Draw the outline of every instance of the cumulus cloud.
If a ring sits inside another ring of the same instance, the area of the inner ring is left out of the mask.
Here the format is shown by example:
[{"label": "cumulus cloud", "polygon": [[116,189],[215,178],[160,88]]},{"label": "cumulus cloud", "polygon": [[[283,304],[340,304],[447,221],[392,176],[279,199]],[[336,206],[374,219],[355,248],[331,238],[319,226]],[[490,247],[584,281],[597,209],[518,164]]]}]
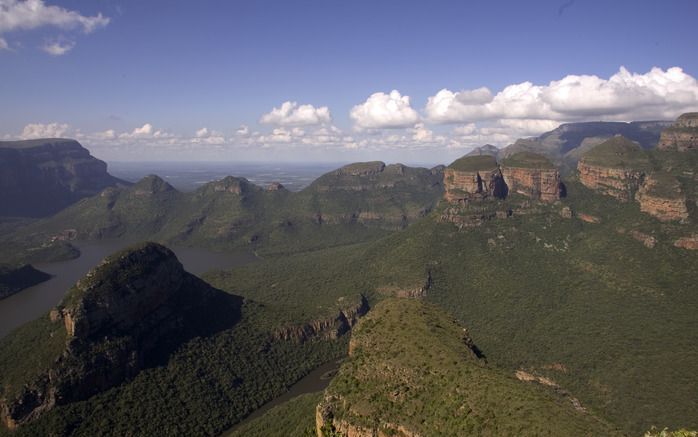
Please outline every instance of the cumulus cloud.
[{"label": "cumulus cloud", "polygon": [[[0,0],[0,50],[9,49],[9,45],[3,35],[10,32],[21,30],[29,30],[47,26],[59,28],[65,30],[80,30],[87,34],[110,23],[110,19],[99,13],[94,16],[85,16],[76,11],[72,11],[58,6],[46,5],[43,0]],[[75,46],[75,42],[65,41],[56,41],[44,44],[41,48],[44,52],[54,56],[58,56],[66,54]]]},{"label": "cumulus cloud", "polygon": [[250,131],[248,126],[243,124],[236,130],[236,135],[241,136],[248,136],[250,133]]},{"label": "cumulus cloud", "polygon": [[47,26],[52,26],[64,29],[80,29],[86,33],[90,33],[98,28],[106,26],[111,20],[100,13],[94,16],[83,16],[79,12],[68,10],[62,7],[46,5],[43,0],[0,0],[0,34],[18,30],[27,30]]},{"label": "cumulus cloud", "polygon": [[524,82],[507,86],[495,95],[485,88],[455,92],[444,88],[428,99],[425,111],[427,120],[437,123],[459,123],[488,120],[524,120],[532,128],[537,120],[545,121],[537,126],[541,129],[556,122],[590,119],[612,120],[671,119],[684,112],[695,108],[698,100],[698,81],[678,67],[665,70],[655,67],[645,74],[633,73],[622,67],[607,80],[593,75],[570,75],[546,85],[536,85],[530,82]]},{"label": "cumulus cloud", "polygon": [[75,43],[71,41],[66,41],[64,42],[58,41],[44,43],[45,44],[40,48],[45,52],[53,56],[61,56],[69,52],[75,47]]},{"label": "cumulus cloud", "polygon": [[331,122],[331,115],[328,107],[315,107],[309,104],[298,105],[297,102],[285,101],[279,108],[275,107],[268,113],[263,115],[260,119],[260,123],[265,124],[269,124],[281,126],[300,126],[317,125]]},{"label": "cumulus cloud", "polygon": [[52,123],[46,124],[36,123],[28,124],[24,127],[20,136],[21,139],[52,138],[57,138],[66,136],[70,129],[70,125],[63,123],[57,123]]},{"label": "cumulus cloud", "polygon": [[418,122],[420,118],[417,112],[411,107],[409,96],[402,96],[399,91],[394,90],[387,94],[382,92],[378,92],[371,95],[364,103],[354,106],[350,112],[350,116],[354,124],[355,129],[359,130],[391,128],[401,128],[413,126]]}]

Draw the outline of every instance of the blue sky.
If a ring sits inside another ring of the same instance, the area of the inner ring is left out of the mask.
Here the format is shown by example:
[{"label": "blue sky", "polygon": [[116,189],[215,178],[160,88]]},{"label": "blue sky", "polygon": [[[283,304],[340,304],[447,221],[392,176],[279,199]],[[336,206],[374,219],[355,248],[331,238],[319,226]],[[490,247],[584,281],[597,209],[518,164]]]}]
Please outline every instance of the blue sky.
[{"label": "blue sky", "polygon": [[[698,110],[698,57],[696,52],[698,4],[695,0],[637,1],[209,1],[188,2],[168,0],[104,1],[0,0],[0,57],[0,95],[4,108],[0,123],[0,137],[15,138],[54,134],[77,137],[98,156],[113,160],[161,159],[288,160],[342,161],[364,159],[443,162],[487,141],[502,147],[517,137],[537,134],[566,121],[671,118],[686,110]],[[274,108],[280,110],[265,123],[259,121]],[[532,86],[511,88],[525,82]]]}]

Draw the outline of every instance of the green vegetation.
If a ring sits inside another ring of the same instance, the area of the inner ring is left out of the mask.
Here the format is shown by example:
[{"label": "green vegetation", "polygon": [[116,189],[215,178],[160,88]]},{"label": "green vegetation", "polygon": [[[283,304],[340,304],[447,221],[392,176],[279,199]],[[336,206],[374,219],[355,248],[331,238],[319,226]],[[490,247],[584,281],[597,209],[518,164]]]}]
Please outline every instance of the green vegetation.
[{"label": "green vegetation", "polygon": [[[260,406],[283,393],[292,384],[321,364],[346,354],[347,337],[336,340],[314,340],[299,344],[291,341],[273,340],[267,330],[259,329],[258,326],[268,326],[279,314],[249,302],[243,309],[243,319],[234,327],[210,337],[195,338],[179,348],[165,365],[144,370],[132,381],[83,401],[57,407],[36,421],[13,432],[0,427],[0,435],[15,436],[49,435],[60,436],[68,435],[79,436],[134,435],[164,436],[171,435],[217,435],[229,428]],[[0,354],[3,359],[11,359],[4,348]],[[26,351],[28,343],[17,339]]]},{"label": "green vegetation", "polygon": [[583,162],[592,165],[598,165],[606,167],[623,168],[631,168],[637,170],[647,170],[650,166],[649,160],[646,152],[636,143],[622,136],[616,136],[594,147],[582,156]]},{"label": "green vegetation", "polygon": [[24,325],[17,329],[10,335],[0,340],[0,397],[11,397],[17,395],[25,383],[36,380],[47,368],[54,363],[62,353],[65,347],[66,337],[66,331],[62,323],[52,323],[47,315]]},{"label": "green vegetation", "polygon": [[271,409],[261,416],[240,427],[233,432],[226,437],[286,437],[290,436],[299,437],[315,437],[315,409],[322,397],[322,393],[309,393],[292,399]]},{"label": "green vegetation", "polygon": [[488,155],[481,155],[477,156],[466,156],[458,159],[449,165],[448,168],[460,171],[466,171],[470,172],[484,170],[493,170],[497,168],[497,163],[495,157]]},{"label": "green vegetation", "polygon": [[249,248],[261,254],[301,252],[372,240],[404,227],[425,215],[435,206],[442,194],[442,174],[438,171],[403,166],[398,164],[385,166],[368,163],[377,168],[368,169],[349,167],[322,176],[303,191],[294,193],[284,190],[267,191],[241,178],[228,177],[205,185],[193,193],[181,193],[156,176],[149,176],[130,187],[109,188],[98,195],[81,201],[50,218],[29,223],[25,226],[17,225],[12,233],[4,233],[0,243],[15,250],[2,252],[11,259],[36,259],[49,242],[66,233],[83,240],[111,238],[146,239],[172,244],[206,247],[218,250]]},{"label": "green vegetation", "polygon": [[550,169],[554,169],[553,163],[546,157],[540,154],[527,151],[516,153],[504,159],[501,164],[506,167],[523,168]]},{"label": "green vegetation", "polygon": [[589,414],[575,410],[571,402],[550,389],[514,379],[512,375],[487,365],[477,357],[462,326],[437,307],[414,300],[389,299],[378,304],[354,329],[350,356],[326,391],[326,400],[321,404],[328,422],[341,422],[385,433],[397,432],[399,428],[421,435],[532,435],[601,435],[608,436],[616,434],[613,429]]}]

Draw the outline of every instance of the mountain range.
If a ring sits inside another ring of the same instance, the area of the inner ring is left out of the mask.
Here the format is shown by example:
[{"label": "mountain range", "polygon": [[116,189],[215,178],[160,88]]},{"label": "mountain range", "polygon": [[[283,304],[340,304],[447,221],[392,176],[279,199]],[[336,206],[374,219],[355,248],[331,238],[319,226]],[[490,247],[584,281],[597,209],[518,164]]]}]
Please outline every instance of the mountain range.
[{"label": "mountain range", "polygon": [[[640,435],[653,427],[698,429],[695,401],[698,397],[698,297],[695,292],[698,264],[698,157],[695,152],[698,114],[686,114],[652,140],[609,134],[571,161],[574,139],[604,136],[598,126],[577,134],[566,128],[535,141],[536,147],[495,153],[488,147],[443,167],[424,169],[375,162],[351,164],[322,176],[302,192],[292,193],[277,185],[262,188],[234,176],[210,183],[192,193],[181,193],[154,175],[131,186],[112,186],[42,220],[3,224],[4,258],[26,259],[40,247],[44,256],[70,247],[70,241],[116,237],[155,240],[113,255],[79,281],[51,312],[0,340],[0,414],[6,426],[0,435],[219,435],[322,363],[344,359],[326,390],[289,401],[250,422],[231,435],[315,435],[320,436],[541,435]],[[186,273],[164,242],[224,249],[249,248],[264,256],[258,262],[228,270],[208,272],[200,279]],[[638,135],[657,126],[620,123]],[[555,156],[537,149],[555,143]]]}]

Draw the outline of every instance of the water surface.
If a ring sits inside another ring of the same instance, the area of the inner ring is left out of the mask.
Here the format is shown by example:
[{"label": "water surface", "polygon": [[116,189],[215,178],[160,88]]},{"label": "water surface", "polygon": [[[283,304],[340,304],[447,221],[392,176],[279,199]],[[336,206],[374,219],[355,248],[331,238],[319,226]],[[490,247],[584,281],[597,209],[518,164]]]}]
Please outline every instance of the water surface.
[{"label": "water surface", "polygon": [[[99,264],[103,258],[132,244],[134,241],[114,240],[93,242],[72,242],[81,250],[81,256],[77,259],[59,262],[33,264],[36,268],[54,276],[47,281],[21,291],[7,298],[0,300],[0,338],[4,337],[13,329],[46,313],[61,300],[65,293],[83,276],[92,268]],[[191,273],[199,275],[207,271],[219,269],[226,269],[252,262],[257,258],[251,253],[244,252],[236,253],[221,253],[199,248],[171,247],[186,270]]]}]

